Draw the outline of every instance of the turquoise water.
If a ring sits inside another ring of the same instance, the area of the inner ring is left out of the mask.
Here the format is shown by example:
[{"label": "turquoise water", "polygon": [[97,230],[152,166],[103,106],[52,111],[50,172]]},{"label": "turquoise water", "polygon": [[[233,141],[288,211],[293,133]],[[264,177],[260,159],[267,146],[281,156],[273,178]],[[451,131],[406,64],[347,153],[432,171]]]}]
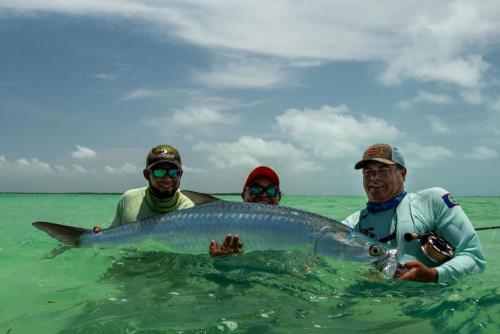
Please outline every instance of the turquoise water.
[{"label": "turquoise water", "polygon": [[[118,195],[0,194],[0,333],[305,333],[401,333],[500,333],[500,327],[500,238],[494,230],[479,233],[489,263],[484,273],[467,277],[453,286],[433,285],[382,279],[366,267],[289,252],[249,252],[240,256],[218,259],[201,256],[170,254],[148,249],[127,248],[107,249],[72,249],[61,253],[57,241],[31,226],[32,221],[43,220],[84,227],[103,226],[112,219]],[[286,196],[281,203],[339,219],[361,207],[366,200],[362,197],[308,197]],[[500,225],[500,197],[459,197],[460,202],[475,226]]]}]

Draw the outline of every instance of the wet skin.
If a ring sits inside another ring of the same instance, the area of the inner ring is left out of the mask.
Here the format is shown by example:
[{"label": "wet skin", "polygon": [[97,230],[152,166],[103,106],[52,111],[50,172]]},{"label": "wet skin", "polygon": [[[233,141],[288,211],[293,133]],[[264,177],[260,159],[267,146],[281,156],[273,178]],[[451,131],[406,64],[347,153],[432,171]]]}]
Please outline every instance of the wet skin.
[{"label": "wet skin", "polygon": [[[154,177],[151,170],[145,169],[143,173],[144,178],[148,181],[150,190],[154,197],[162,199],[166,199],[172,197],[180,186],[180,181],[181,177],[175,178],[170,177],[168,174],[162,178],[158,178]],[[161,164],[157,165],[152,169],[161,168],[169,169],[174,168],[179,168],[172,164],[165,163],[167,164]]]},{"label": "wet skin", "polygon": [[[209,253],[211,256],[218,257],[225,256],[242,252],[243,242],[238,235],[227,234],[221,246],[214,240],[211,241],[209,248]],[[270,197],[266,192],[256,195],[250,194],[247,187],[241,194],[243,201],[247,203],[257,203],[273,205],[278,205],[281,198],[281,193],[274,197]],[[265,188],[273,184],[271,180],[265,177],[258,177],[253,180],[252,184],[257,184]]]},{"label": "wet skin", "polygon": [[[404,183],[406,175],[406,169],[395,165],[390,165],[375,161],[369,161],[363,168],[363,184],[367,195],[370,202],[381,203],[388,201],[400,194],[404,188]],[[409,280],[423,282],[437,282],[438,278],[438,271],[434,268],[430,268],[418,261],[410,261],[403,264],[401,269],[399,270],[398,275],[401,280]]]},{"label": "wet skin", "polygon": [[363,182],[364,188],[370,202],[380,203],[388,201],[398,195],[403,191],[406,174],[406,168],[399,168],[395,165],[389,165],[374,161],[369,161],[363,169]]},{"label": "wet skin", "polygon": [[[254,195],[249,192],[247,187],[241,195],[244,202],[251,203],[260,203],[265,204],[278,205],[281,197],[280,195],[273,197],[271,197],[265,192],[260,193],[262,194]],[[253,180],[252,184],[257,184],[265,188],[273,184],[271,180],[265,177],[258,177]]]}]

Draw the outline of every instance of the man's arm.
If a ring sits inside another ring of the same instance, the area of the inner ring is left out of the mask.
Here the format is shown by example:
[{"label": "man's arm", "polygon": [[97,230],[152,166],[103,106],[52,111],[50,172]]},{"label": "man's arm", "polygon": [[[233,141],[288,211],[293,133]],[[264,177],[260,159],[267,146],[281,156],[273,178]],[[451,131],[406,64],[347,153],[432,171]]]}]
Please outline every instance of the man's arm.
[{"label": "man's arm", "polygon": [[116,207],[116,212],[111,224],[110,227],[115,227],[123,224],[122,217],[123,207],[124,197],[122,196],[119,200]]},{"label": "man's arm", "polygon": [[[443,203],[444,198],[437,212],[438,215],[436,227],[436,233],[449,242],[455,249],[455,256],[451,259],[440,266],[436,268],[439,275],[439,282],[452,282],[467,274],[483,271],[486,264],[486,260],[481,248],[480,240],[469,219],[461,207],[457,204]],[[448,195],[443,195],[446,200]]]},{"label": "man's arm", "polygon": [[430,199],[429,212],[429,219],[433,219],[434,232],[448,242],[455,249],[455,256],[450,260],[435,268],[438,273],[438,283],[450,283],[457,280],[464,275],[484,270],[486,262],[484,255],[482,251],[479,238],[469,219],[463,210],[453,198],[446,190],[439,188],[434,188]]}]

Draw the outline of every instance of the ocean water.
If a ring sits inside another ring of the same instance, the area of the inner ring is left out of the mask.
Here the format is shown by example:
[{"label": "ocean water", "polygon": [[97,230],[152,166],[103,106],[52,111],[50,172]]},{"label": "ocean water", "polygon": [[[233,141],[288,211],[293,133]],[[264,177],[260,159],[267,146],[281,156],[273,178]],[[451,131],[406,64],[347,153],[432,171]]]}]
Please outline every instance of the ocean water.
[{"label": "ocean water", "polygon": [[[106,249],[91,248],[63,250],[57,241],[31,225],[32,221],[43,220],[84,227],[106,226],[113,216],[118,195],[39,194],[0,194],[0,333],[306,333],[500,333],[500,238],[495,230],[478,232],[489,263],[484,273],[466,277],[453,285],[425,284],[384,279],[365,266],[291,252],[248,252],[242,255],[218,259],[202,255],[197,256],[165,253],[151,249],[126,248]],[[364,205],[365,198],[333,196],[322,197],[286,196],[281,204],[315,212],[339,220]],[[457,197],[476,227],[500,225],[500,197]],[[240,200],[230,196],[224,199]]]}]

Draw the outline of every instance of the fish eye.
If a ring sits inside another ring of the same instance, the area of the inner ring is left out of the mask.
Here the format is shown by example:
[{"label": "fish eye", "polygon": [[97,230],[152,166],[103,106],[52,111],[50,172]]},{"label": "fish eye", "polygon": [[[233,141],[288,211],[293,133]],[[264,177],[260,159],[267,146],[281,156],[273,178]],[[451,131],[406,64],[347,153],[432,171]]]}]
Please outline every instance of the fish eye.
[{"label": "fish eye", "polygon": [[369,254],[372,256],[377,256],[381,255],[382,251],[382,248],[378,245],[374,244],[369,246]]}]

